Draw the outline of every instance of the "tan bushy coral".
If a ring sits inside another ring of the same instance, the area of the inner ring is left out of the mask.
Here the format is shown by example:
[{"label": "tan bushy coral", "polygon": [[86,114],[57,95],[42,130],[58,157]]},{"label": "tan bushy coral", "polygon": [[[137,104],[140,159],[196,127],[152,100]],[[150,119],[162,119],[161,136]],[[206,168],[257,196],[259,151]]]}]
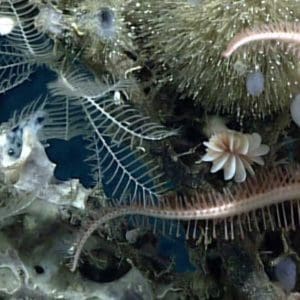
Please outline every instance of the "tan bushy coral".
[{"label": "tan bushy coral", "polygon": [[[275,23],[283,21],[295,22],[299,21],[300,13],[300,0],[269,0],[265,1],[257,0],[205,0],[200,2],[180,0],[166,1],[153,0],[139,3],[138,7],[130,11],[131,16],[135,16],[138,24],[138,33],[142,40],[143,54],[144,59],[150,59],[155,64],[161,81],[172,81],[185,96],[191,97],[210,111],[219,111],[227,113],[245,114],[255,117],[262,117],[282,110],[288,106],[292,97],[293,87],[298,85],[294,76],[296,65],[295,59],[275,44],[260,44],[255,49],[245,48],[235,54],[228,60],[221,55],[226,48],[229,41],[244,28],[250,28],[262,23]],[[246,78],[255,72],[259,74],[252,81]],[[253,93],[253,84],[260,84],[260,88]],[[264,78],[264,82],[259,82],[260,78]]]}]

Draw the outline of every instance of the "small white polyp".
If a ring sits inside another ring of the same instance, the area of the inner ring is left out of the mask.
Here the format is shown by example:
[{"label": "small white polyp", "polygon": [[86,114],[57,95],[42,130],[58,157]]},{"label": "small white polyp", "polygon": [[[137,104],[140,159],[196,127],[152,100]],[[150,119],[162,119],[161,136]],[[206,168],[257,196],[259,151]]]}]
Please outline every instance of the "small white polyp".
[{"label": "small white polyp", "polygon": [[0,16],[0,36],[7,35],[11,33],[15,25],[15,22],[13,18],[6,16]]}]

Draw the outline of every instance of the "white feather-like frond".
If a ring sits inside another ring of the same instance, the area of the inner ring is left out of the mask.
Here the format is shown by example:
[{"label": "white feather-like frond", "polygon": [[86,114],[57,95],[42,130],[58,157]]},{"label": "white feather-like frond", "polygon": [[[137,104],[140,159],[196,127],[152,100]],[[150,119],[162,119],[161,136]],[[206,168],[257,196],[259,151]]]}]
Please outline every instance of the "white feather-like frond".
[{"label": "white feather-like frond", "polygon": [[51,52],[52,46],[52,41],[43,33],[38,30],[35,25],[35,18],[38,14],[38,10],[36,5],[33,1],[25,0],[1,0],[0,5],[0,16],[3,17],[12,19],[14,21],[14,25],[11,31],[6,34],[5,38],[10,41],[13,46],[23,51],[27,55],[39,57],[49,56]]},{"label": "white feather-like frond", "polygon": [[177,130],[168,130],[163,126],[154,122],[148,117],[143,115],[129,104],[123,104],[119,105],[114,102],[114,92],[123,90],[130,86],[130,81],[121,81],[110,85],[104,82],[99,82],[92,78],[89,74],[80,72],[79,69],[65,74],[61,72],[57,81],[50,83],[48,86],[52,94],[56,96],[67,96],[72,97],[74,102],[81,106],[85,112],[88,120],[96,127],[102,128],[102,134],[108,134],[115,142],[120,143],[129,137],[132,145],[135,139],[140,142],[144,141],[157,141],[177,134]]},{"label": "white feather-like frond", "polygon": [[36,67],[35,61],[33,59],[26,56],[22,53],[13,47],[8,44],[2,45],[0,42],[0,94],[4,93],[13,88],[21,84],[28,79],[31,74],[35,71]]},{"label": "white feather-like frond", "polygon": [[133,203],[136,201],[142,201],[145,205],[150,203],[153,204],[157,202],[160,195],[164,194],[169,189],[168,184],[163,178],[163,174],[159,170],[159,165],[149,158],[147,153],[143,153],[138,149],[132,150],[132,148],[125,144],[116,144],[106,135],[102,134],[98,127],[94,127],[94,135],[88,148],[94,152],[88,159],[92,164],[94,173],[96,176],[96,181],[104,178],[104,184],[110,187],[112,198],[117,199],[121,202],[131,201]]}]

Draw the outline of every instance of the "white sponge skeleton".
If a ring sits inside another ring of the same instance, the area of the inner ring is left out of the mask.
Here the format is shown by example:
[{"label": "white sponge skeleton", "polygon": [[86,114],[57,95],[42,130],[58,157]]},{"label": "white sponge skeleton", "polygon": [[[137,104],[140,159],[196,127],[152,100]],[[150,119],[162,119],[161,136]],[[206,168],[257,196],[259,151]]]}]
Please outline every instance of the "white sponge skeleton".
[{"label": "white sponge skeleton", "polygon": [[38,111],[12,128],[5,128],[0,135],[0,172],[4,175],[4,179],[8,184],[12,184],[18,193],[28,194],[39,199],[59,205],[71,205],[84,210],[86,200],[89,194],[89,190],[84,188],[80,183],[78,179],[74,179],[61,182],[54,178],[54,170],[56,165],[49,160],[43,145],[39,139],[39,134],[42,127],[45,116],[44,112]]}]

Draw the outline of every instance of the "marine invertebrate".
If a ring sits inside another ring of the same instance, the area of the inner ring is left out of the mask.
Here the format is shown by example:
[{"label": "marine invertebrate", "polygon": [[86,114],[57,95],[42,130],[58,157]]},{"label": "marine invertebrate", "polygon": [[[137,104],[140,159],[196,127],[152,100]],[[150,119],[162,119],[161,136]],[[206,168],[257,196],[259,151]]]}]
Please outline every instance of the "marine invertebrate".
[{"label": "marine invertebrate", "polygon": [[25,266],[19,257],[17,252],[13,249],[7,249],[4,253],[0,253],[1,262],[0,267],[3,268],[7,268],[11,271],[15,278],[14,279],[19,281],[18,287],[14,288],[13,290],[5,289],[1,289],[0,291],[1,295],[2,293],[6,295],[10,294],[11,295],[16,293],[20,289],[24,289],[24,293],[26,289],[26,291],[29,295],[33,296],[33,295],[41,297],[46,295],[42,295],[39,291],[33,289],[33,287],[31,290],[29,279],[30,278],[29,273],[26,268]]},{"label": "marine invertebrate", "polygon": [[222,266],[226,271],[226,275],[224,279],[235,292],[233,298],[237,297],[239,299],[288,299],[284,292],[275,285],[271,283],[265,271],[261,266],[260,258],[255,248],[255,250],[246,243],[228,243],[223,245],[219,253],[221,258]]},{"label": "marine invertebrate", "polygon": [[69,10],[74,12],[73,16],[72,25],[74,27],[81,45],[84,44],[84,54],[89,60],[106,66],[106,68],[113,67],[117,70],[114,65],[115,63],[120,65],[126,61],[127,59],[126,51],[130,52],[134,49],[132,41],[132,35],[124,19],[124,11],[126,6],[126,2],[118,0],[106,0],[100,2],[96,0],[86,0],[78,2],[77,8],[70,7]]},{"label": "marine invertebrate", "polygon": [[95,180],[103,180],[105,185],[110,187],[112,197],[116,199],[121,203],[133,203],[140,199],[146,203],[148,202],[155,203],[160,196],[169,190],[168,182],[164,178],[164,174],[160,170],[160,166],[153,161],[146,152],[142,154],[139,149],[131,149],[128,145],[115,143],[111,141],[107,135],[101,133],[101,130],[96,129],[94,136],[91,140],[90,149],[94,152],[88,159],[92,164],[97,173],[101,172],[101,177]]},{"label": "marine invertebrate", "polygon": [[3,35],[1,36],[5,35],[10,34],[15,26],[15,22],[13,18],[11,17],[4,16],[0,16],[0,36]]},{"label": "marine invertebrate", "polygon": [[77,17],[78,23],[80,25],[81,31],[87,30],[91,35],[95,34],[98,39],[104,41],[116,41],[116,39],[120,37],[121,31],[125,29],[122,24],[123,19],[120,15],[120,11],[118,11],[120,3],[117,1],[108,1],[101,3],[91,0],[87,0],[80,4],[79,10],[85,10],[85,13]]},{"label": "marine invertebrate", "polygon": [[[6,128],[2,130],[0,138],[0,154],[1,160],[0,167],[6,181],[14,184],[20,180],[21,173],[23,168],[37,145],[43,149],[43,146],[39,143],[37,143],[38,137],[38,133],[42,126],[42,122],[44,118],[44,113],[40,111],[41,112],[37,112],[26,119],[23,119],[19,124],[15,124],[15,126]],[[45,153],[43,150],[44,156],[45,157]]]},{"label": "marine invertebrate", "polygon": [[18,0],[7,0],[1,1],[0,10],[0,19],[4,22],[2,30],[5,35],[1,37],[0,46],[0,77],[1,81],[0,86],[0,93],[3,93],[15,87],[25,81],[35,71],[36,67],[42,63],[49,62],[52,57],[52,40],[42,32],[35,26],[35,19],[38,15],[37,4],[32,1],[26,0],[16,1]]},{"label": "marine invertebrate", "polygon": [[[257,26],[263,22],[273,23],[286,22],[297,22],[299,18],[299,0],[272,1],[243,1],[239,0],[231,1],[218,0],[214,1],[203,1],[198,5],[191,4],[191,1],[177,0],[164,2],[154,0],[150,2],[140,3],[140,7],[134,7],[136,1],[132,1],[132,10],[127,13],[136,21],[136,35],[140,37],[143,59],[152,61],[158,80],[162,85],[168,81],[175,86],[183,97],[193,97],[195,104],[201,104],[207,110],[215,112],[233,113],[239,115],[250,115],[255,118],[262,117],[281,111],[287,108],[292,97],[292,88],[298,85],[295,72],[297,62],[294,56],[284,53],[280,49],[263,44],[257,49],[246,47],[236,53],[227,60],[220,55],[234,36],[245,28]],[[262,73],[265,79],[264,89],[262,93],[251,95],[246,88],[247,73],[258,69]],[[241,73],[236,70],[236,65],[242,65],[245,70]]]},{"label": "marine invertebrate", "polygon": [[134,144],[134,140],[144,141],[158,141],[177,134],[177,130],[168,130],[163,126],[154,122],[148,117],[142,115],[130,105],[125,103],[117,106],[111,93],[120,90],[124,90],[132,85],[129,81],[120,81],[114,84],[96,81],[93,75],[79,68],[67,72],[61,71],[57,81],[50,83],[48,86],[52,94],[59,97],[68,96],[75,102],[79,103],[85,112],[87,118],[93,127],[98,127],[103,129],[103,134],[109,134],[113,140],[119,143],[128,138],[130,139],[130,144]]},{"label": "marine invertebrate", "polygon": [[[300,27],[299,22],[291,23],[286,23],[282,23],[266,24],[249,29],[247,29],[237,34],[229,43],[226,50],[222,53],[224,57],[228,58],[245,45],[253,47],[254,42],[263,41],[272,41],[282,42],[288,45],[288,46],[285,52],[291,52],[296,58],[300,58]],[[296,124],[299,124],[298,117],[298,112],[297,105],[298,101],[296,97],[292,102],[290,106],[291,115]]]},{"label": "marine invertebrate", "polygon": [[227,58],[229,57],[236,51],[241,47],[250,43],[261,41],[267,41],[274,40],[290,44],[291,48],[295,47],[295,53],[300,54],[299,50],[296,49],[297,45],[300,47],[300,27],[299,22],[291,23],[281,22],[283,23],[266,24],[249,29],[247,29],[239,33],[232,39],[228,45],[226,50],[223,52],[223,56]]},{"label": "marine invertebrate", "polygon": [[283,289],[285,292],[289,293],[295,288],[297,279],[297,265],[295,261],[292,257],[288,256],[283,256],[278,258],[273,261],[272,266],[273,264],[275,278]]},{"label": "marine invertebrate", "polygon": [[297,95],[296,95],[295,99],[291,102],[290,109],[291,116],[294,122],[300,127],[300,94],[299,94]]},{"label": "marine invertebrate", "polygon": [[39,5],[39,12],[35,18],[35,25],[38,30],[42,32],[50,34],[55,37],[64,37],[64,35],[63,35],[65,31],[71,31],[71,22],[67,17],[66,15],[65,15],[54,6],[53,6],[48,3],[44,5],[42,4]]},{"label": "marine invertebrate", "polygon": [[[19,122],[14,124],[16,120],[11,120],[1,132],[0,137],[0,172],[4,178],[5,182],[13,187],[14,192],[19,195],[29,194],[32,199],[39,199],[59,205],[70,205],[84,210],[86,200],[90,192],[81,185],[78,180],[74,179],[62,182],[55,181],[54,170],[56,165],[49,160],[45,151],[44,147],[39,140],[39,132],[42,128],[45,120],[45,114],[41,109],[29,115],[30,109],[35,108],[35,104],[28,107],[18,116]],[[11,123],[15,126],[10,127]]]},{"label": "marine invertebrate", "polygon": [[35,27],[35,17],[38,12],[36,4],[34,2],[27,0],[5,0],[1,1],[0,16],[13,19],[15,23],[14,27],[9,33],[5,35],[5,38],[10,41],[13,46],[25,52],[25,54],[35,56],[36,58],[40,56],[48,56],[51,52],[52,45],[52,41]]},{"label": "marine invertebrate", "polygon": [[[61,256],[53,246],[53,242],[52,235],[45,240],[39,241],[39,243],[34,243],[31,249],[33,254],[29,256],[23,254],[25,258],[20,255],[21,250],[17,251],[10,244],[8,248],[0,247],[0,270],[2,279],[0,285],[0,297],[4,299],[38,299],[42,300],[59,298],[66,299],[80,299],[85,300],[93,298],[97,300],[113,298],[118,299],[123,299],[122,297],[130,292],[139,298],[146,295],[146,299],[154,299],[153,293],[150,285],[148,281],[137,268],[133,267],[120,278],[110,282],[101,283],[92,281],[77,274],[75,275],[61,268]],[[43,265],[45,273],[38,273],[37,262]],[[48,255],[44,255],[47,251]]]},{"label": "marine invertebrate", "polygon": [[97,23],[98,28],[96,31],[101,38],[111,40],[109,39],[114,39],[117,31],[116,24],[116,18],[114,10],[106,7],[103,7],[97,15],[98,21],[98,25]]},{"label": "marine invertebrate", "polygon": [[82,126],[85,122],[81,107],[75,103],[70,97],[57,97],[51,99],[51,102],[46,102],[45,109],[48,114],[48,119],[45,125],[44,135],[46,139],[54,138],[58,139],[69,140],[74,137],[86,134],[87,130],[86,126]]},{"label": "marine invertebrate", "polygon": [[261,144],[261,137],[258,133],[246,134],[231,130],[227,130],[217,133],[211,136],[208,142],[204,142],[204,144],[207,148],[207,153],[203,156],[201,160],[207,162],[212,162],[213,164],[210,172],[214,173],[224,168],[224,179],[229,180],[233,178],[237,182],[243,182],[246,178],[246,170],[252,175],[254,175],[254,171],[251,165],[255,162],[260,165],[264,164],[263,160],[260,156],[265,155],[269,152],[269,148],[267,145]]},{"label": "marine invertebrate", "polygon": [[0,42],[0,76],[1,80],[0,85],[0,93],[2,94],[26,81],[29,77],[35,70],[37,65],[35,60],[26,56],[20,51],[7,43],[4,44]]},{"label": "marine invertebrate", "polygon": [[[147,201],[155,202],[159,196],[169,189],[162,173],[158,171],[159,165],[155,164],[149,157],[147,151],[141,152],[140,148],[135,148],[136,142],[140,145],[144,141],[152,142],[161,140],[178,133],[175,131],[169,131],[163,126],[152,121],[128,104],[116,104],[114,98],[114,92],[125,90],[130,83],[126,81],[121,81],[114,84],[110,84],[95,80],[94,75],[79,67],[68,72],[60,71],[58,80],[49,84],[51,92],[62,104],[66,103],[64,99],[69,98],[73,105],[66,110],[67,118],[62,114],[57,115],[57,108],[58,102],[56,101],[54,111],[49,105],[48,110],[50,117],[54,113],[58,128],[67,120],[73,122],[67,126],[77,123],[72,121],[73,116],[76,120],[81,117],[88,124],[85,129],[85,135],[91,142],[92,156],[87,160],[96,161],[96,168],[102,173],[105,183],[111,187],[112,197],[117,198],[122,202],[140,197]],[[73,114],[68,113],[72,107],[77,110]],[[75,107],[80,107],[80,113]]]},{"label": "marine invertebrate", "polygon": [[[162,233],[166,233],[166,225],[163,220],[176,220],[174,227],[170,227],[170,234],[175,227],[176,235],[180,236],[181,221],[187,221],[186,228],[186,238],[196,239],[203,235],[205,244],[210,237],[215,238],[222,236],[226,239],[234,239],[236,232],[243,238],[246,230],[250,231],[270,228],[274,230],[278,228],[293,229],[300,225],[300,170],[298,166],[289,168],[279,167],[263,171],[241,183],[236,185],[229,189],[225,188],[222,192],[212,191],[205,193],[197,193],[191,196],[183,195],[162,197],[158,203],[145,205],[144,201],[137,201],[131,205],[120,205],[116,203],[102,209],[101,215],[82,232],[75,244],[75,250],[71,270],[74,271],[77,267],[80,255],[85,243],[91,234],[100,226],[116,218],[131,215],[141,215],[147,217],[154,218],[154,232],[161,226]],[[203,228],[199,230],[200,221],[204,221]],[[162,222],[157,222],[158,218]]]},{"label": "marine invertebrate", "polygon": [[263,75],[260,71],[256,71],[254,72],[250,72],[247,76],[246,81],[246,85],[247,91],[250,95],[255,96],[259,96],[264,90],[264,84],[265,80]]}]

